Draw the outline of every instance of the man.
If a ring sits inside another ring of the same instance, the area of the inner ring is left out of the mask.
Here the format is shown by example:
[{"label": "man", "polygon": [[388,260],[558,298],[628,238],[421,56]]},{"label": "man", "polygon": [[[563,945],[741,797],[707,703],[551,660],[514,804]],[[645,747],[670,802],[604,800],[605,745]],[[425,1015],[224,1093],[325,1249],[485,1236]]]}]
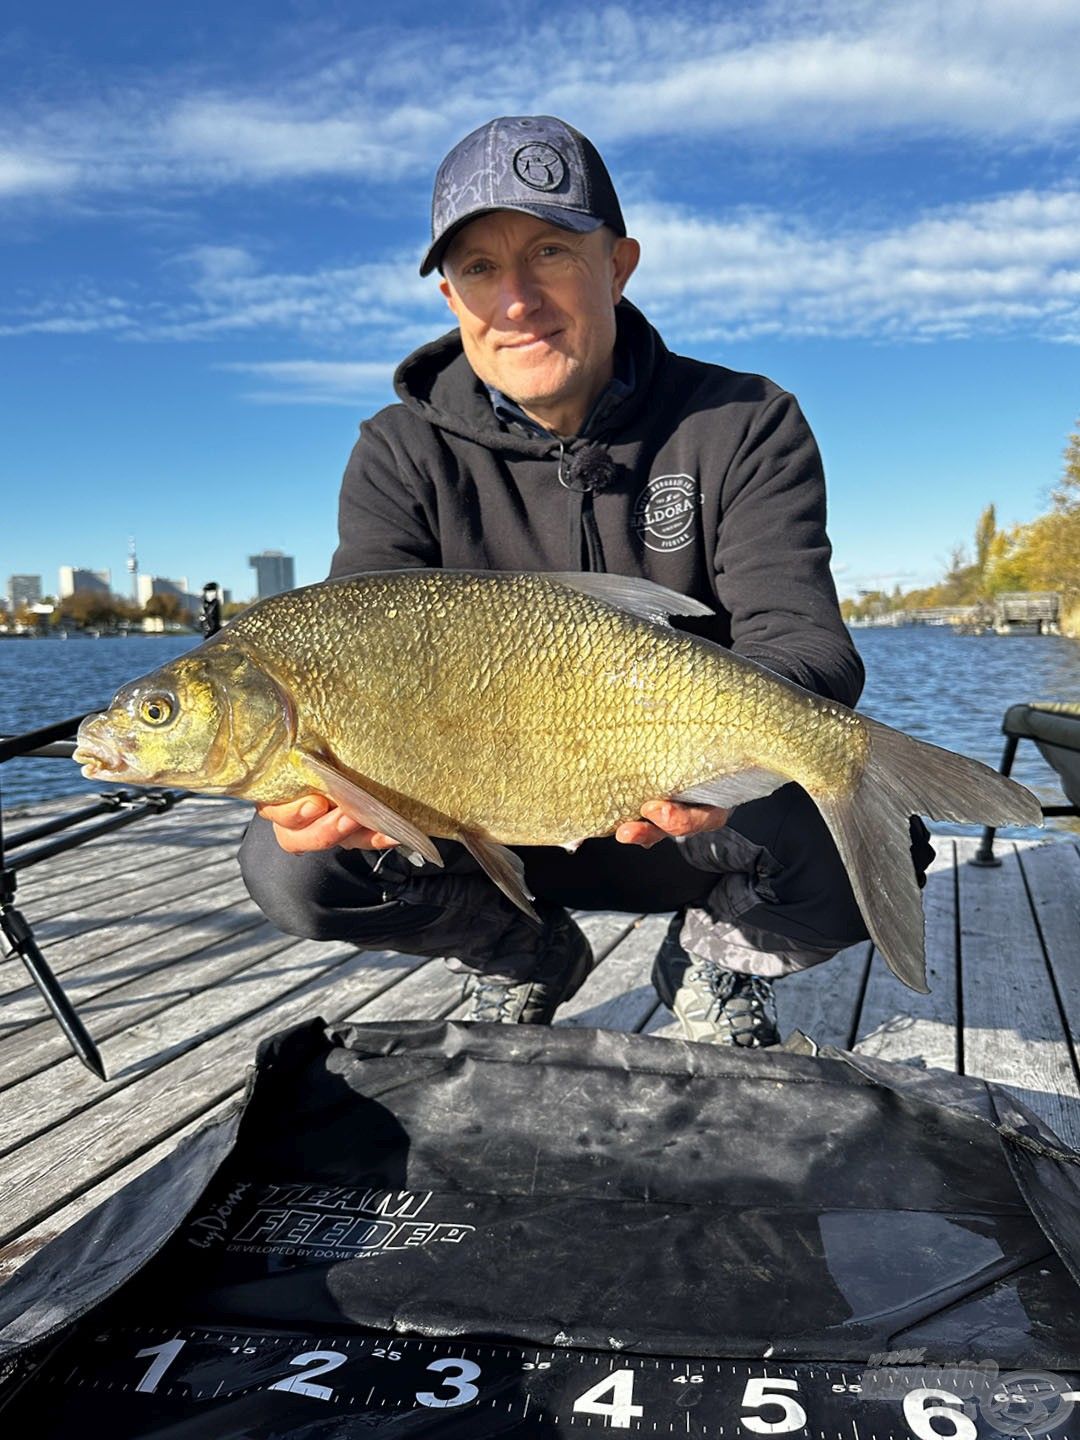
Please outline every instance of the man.
[{"label": "man", "polygon": [[[432,240],[420,272],[441,271],[440,288],[460,327],[406,358],[394,378],[400,401],[364,424],[344,477],[333,575],[408,567],[545,571],[602,570],[652,579],[716,608],[712,638],[823,695],[850,705],[859,697],[863,669],[839,614],[829,567],[823,475],[815,442],[793,399],[765,379],[675,356],[622,294],[640,258],[603,162],[590,141],[559,119],[542,116],[497,118],[468,136],[443,160],[434,185]],[[657,799],[607,838],[587,841],[575,855],[535,846],[521,851],[544,925],[539,931],[491,883],[459,845],[439,841],[446,869],[406,864],[388,838],[363,828],[319,796],[260,809],[241,850],[242,871],[253,896],[279,926],[295,933],[441,957],[469,976],[470,1018],[545,1024],[588,975],[593,955],[566,907],[677,911],[653,972],[658,990],[690,1038],[753,1046],[777,1042],[768,978],[821,961],[867,934],[828,831],[804,791],[790,785],[730,812]]]}]

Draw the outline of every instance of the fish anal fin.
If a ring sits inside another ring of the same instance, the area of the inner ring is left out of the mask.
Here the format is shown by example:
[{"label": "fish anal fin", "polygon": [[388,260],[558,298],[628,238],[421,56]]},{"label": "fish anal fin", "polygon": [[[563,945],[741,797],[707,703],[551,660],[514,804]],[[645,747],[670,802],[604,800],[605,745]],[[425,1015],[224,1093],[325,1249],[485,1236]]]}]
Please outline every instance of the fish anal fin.
[{"label": "fish anal fin", "polygon": [[504,846],[474,833],[462,831],[456,837],[465,846],[492,881],[513,903],[538,924],[543,924],[540,917],[531,903],[533,896],[526,886],[523,862],[515,852]]},{"label": "fish anal fin", "polygon": [[443,860],[432,840],[385,801],[380,799],[356,780],[326,759],[305,750],[299,752],[300,769],[318,782],[319,788],[347,814],[364,826],[390,837],[441,868]]},{"label": "fish anal fin", "polygon": [[754,766],[729,774],[721,775],[695,785],[672,798],[678,803],[709,805],[730,809],[749,800],[760,798],[771,793],[788,782],[788,778],[766,768]]}]

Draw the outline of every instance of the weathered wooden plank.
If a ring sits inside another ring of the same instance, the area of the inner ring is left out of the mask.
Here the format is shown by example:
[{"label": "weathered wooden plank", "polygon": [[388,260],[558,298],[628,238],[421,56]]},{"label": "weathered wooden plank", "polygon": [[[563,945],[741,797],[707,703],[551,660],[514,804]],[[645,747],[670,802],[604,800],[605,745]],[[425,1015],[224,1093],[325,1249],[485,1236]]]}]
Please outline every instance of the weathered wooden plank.
[{"label": "weathered wooden plank", "polygon": [[[80,1014],[92,1037],[99,1044],[160,1012],[229,979],[242,970],[294,944],[294,938],[285,935],[260,917],[253,903],[247,909],[249,928],[170,960],[151,971],[80,1006]],[[70,1045],[51,1016],[5,1037],[0,1047],[0,1091],[70,1058]]]},{"label": "weathered wooden plank", "polygon": [[1014,842],[1001,842],[997,851],[1003,861],[1000,869],[983,869],[965,863],[959,866],[962,1070],[1006,1086],[1072,1145],[1080,1145],[1080,1090],[1064,1034],[1064,1022],[1056,1002],[1036,924],[1025,889]]},{"label": "weathered wooden plank", "polygon": [[186,866],[164,878],[159,878],[149,867],[141,866],[131,872],[128,884],[120,894],[88,901],[75,890],[69,908],[60,916],[34,924],[35,933],[41,946],[55,945],[107,924],[115,926],[175,899],[183,899],[203,893],[206,887],[238,878],[239,870],[236,861],[223,849],[194,859]]},{"label": "weathered wooden plank", "polygon": [[[24,1082],[5,1094],[3,1135],[0,1139],[0,1156],[7,1153],[160,1068],[169,1066],[187,1051],[273,1005],[305,981],[320,975],[355,951],[355,947],[316,941],[296,941],[253,962],[231,978],[228,984],[215,985],[114,1034],[101,1050],[111,1078],[105,1083],[92,1074],[74,1057]],[[393,962],[384,957],[373,961],[374,989],[390,985],[396,977],[419,963],[412,957],[397,956]]]},{"label": "weathered wooden plank", "polygon": [[[246,819],[231,805],[220,810],[202,811],[185,801],[190,808],[180,807],[169,812],[153,815],[135,824],[97,838],[20,871],[18,881],[20,893],[35,897],[62,887],[88,873],[98,873],[111,867],[128,868],[146,856],[168,851],[194,851],[211,844],[239,844]],[[13,860],[20,854],[17,848],[10,854]],[[5,838],[11,839],[5,827]]]},{"label": "weathered wooden plank", "polygon": [[[135,979],[152,975],[166,968],[187,963],[188,957],[214,942],[236,939],[259,922],[259,912],[245,896],[233,894],[224,898],[232,901],[215,910],[208,909],[197,921],[171,922],[167,919],[159,932],[129,948],[118,950],[104,957],[95,957],[62,975],[63,985],[70,998],[80,1006],[100,998]],[[35,986],[29,984],[0,998],[0,1040],[6,1040],[50,1013]]]},{"label": "weathered wooden plank", "polygon": [[17,902],[37,932],[43,932],[46,921],[61,922],[72,908],[102,903],[130,892],[136,880],[143,887],[149,887],[179,875],[205,869],[216,863],[235,864],[237,845],[227,839],[224,843],[210,843],[194,852],[187,846],[169,846],[153,852],[125,857],[121,863],[114,858],[107,866],[100,863],[73,872],[54,888],[36,895],[27,893],[21,884],[17,890]]},{"label": "weathered wooden plank", "polygon": [[589,911],[573,910],[572,914],[576,922],[589,940],[595,959],[599,963],[621,943],[644,917],[630,912],[605,910]]},{"label": "weathered wooden plank", "polygon": [[401,956],[355,952],[241,1023],[218,1034],[59,1125],[37,1141],[7,1157],[0,1168],[0,1245],[8,1243],[61,1207],[170,1135],[238,1088],[261,1038],[318,1015],[333,1023],[356,1010],[368,996],[395,980],[401,969]]},{"label": "weathered wooden plank", "polygon": [[670,922],[670,915],[656,914],[642,917],[593,971],[577,994],[559,1008],[555,1023],[561,1025],[632,1031],[644,1025],[656,1008],[657,996],[650,979],[652,963]]},{"label": "weathered wooden plank", "polygon": [[[104,927],[53,947],[45,953],[54,971],[62,980],[64,988],[75,1001],[100,993],[146,971],[157,960],[169,958],[209,938],[219,938],[245,926],[237,917],[239,907],[246,905],[249,897],[238,879],[208,888],[178,904],[167,904],[120,928]],[[38,1019],[42,1002],[20,961],[12,959],[0,971],[0,1031]],[[23,1005],[26,1001],[34,1002],[28,1012]]]},{"label": "weathered wooden plank", "polygon": [[344,1016],[346,1024],[372,1021],[425,1020],[444,1018],[460,1003],[464,977],[449,970],[441,959],[429,959],[420,963],[392,989],[362,1000]]},{"label": "weathered wooden plank", "polygon": [[1080,850],[1071,842],[1056,841],[1045,845],[1021,849],[1018,853],[1020,866],[1034,905],[1044,947],[1065,1019],[1067,1032],[1075,1044],[1080,1041]]},{"label": "weathered wooden plank", "polygon": [[[855,1033],[857,1014],[866,979],[872,947],[869,942],[861,942],[842,951],[823,963],[776,980],[774,988],[778,1025],[782,1040],[796,1028],[818,1043],[846,1049],[850,1047]],[[884,966],[879,958],[872,963]]]},{"label": "weathered wooden plank", "polygon": [[865,1054],[890,1061],[918,1063],[955,1072],[959,1063],[957,1026],[956,913],[956,843],[951,837],[935,838],[937,855],[928,872],[923,898],[926,929],[927,974],[931,994],[921,995],[902,984],[883,963],[872,964],[859,1016],[855,1049]]},{"label": "weathered wooden plank", "polygon": [[19,1238],[0,1248],[0,1285],[10,1278],[30,1257],[51,1240],[62,1234],[81,1218],[160,1161],[166,1159],[182,1140],[225,1112],[235,1102],[243,1081],[230,1095],[194,1117],[190,1122],[164,1140],[57,1210],[22,1234]]}]

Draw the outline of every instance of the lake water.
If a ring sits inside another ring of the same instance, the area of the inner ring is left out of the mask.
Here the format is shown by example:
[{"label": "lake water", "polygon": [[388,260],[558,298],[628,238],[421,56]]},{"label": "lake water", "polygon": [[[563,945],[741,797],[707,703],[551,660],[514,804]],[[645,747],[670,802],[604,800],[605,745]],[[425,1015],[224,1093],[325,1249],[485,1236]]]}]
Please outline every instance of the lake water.
[{"label": "lake water", "polygon": [[[122,684],[167,662],[199,642],[201,637],[190,635],[134,635],[96,638],[74,637],[67,639],[7,638],[0,640],[0,735],[12,736],[104,707]],[[102,787],[85,780],[74,762],[58,758],[16,759],[0,764],[0,792],[5,808],[24,801],[82,792],[97,793]]]},{"label": "lake water", "polygon": [[[996,768],[1002,753],[1001,719],[1006,707],[1021,700],[1066,699],[1080,702],[1080,642],[1049,636],[959,635],[944,627],[865,628],[853,632],[867,669],[867,683],[859,709],[917,737],[978,758]],[[197,644],[197,637],[137,636],[93,639],[0,639],[0,735],[12,735],[103,706],[120,685]],[[84,780],[73,762],[58,759],[13,760],[0,767],[0,795],[7,804],[101,788]],[[1021,744],[1012,774],[1047,802],[1062,800],[1055,778],[1032,745]],[[1050,821],[1075,828],[1075,821]]]}]

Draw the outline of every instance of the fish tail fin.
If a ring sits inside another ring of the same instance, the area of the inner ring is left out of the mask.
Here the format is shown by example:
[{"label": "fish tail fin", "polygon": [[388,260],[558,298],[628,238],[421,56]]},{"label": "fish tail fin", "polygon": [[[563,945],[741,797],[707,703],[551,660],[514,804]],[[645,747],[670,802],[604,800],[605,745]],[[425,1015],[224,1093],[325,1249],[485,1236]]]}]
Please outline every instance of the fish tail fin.
[{"label": "fish tail fin", "polygon": [[1040,804],[1028,790],[980,762],[921,741],[863,716],[869,739],[869,752],[861,778],[853,791],[844,797],[814,797],[839,849],[870,935],[894,974],[914,990],[927,993],[922,902],[910,852],[909,817],[913,815],[972,824],[1041,826]]}]

